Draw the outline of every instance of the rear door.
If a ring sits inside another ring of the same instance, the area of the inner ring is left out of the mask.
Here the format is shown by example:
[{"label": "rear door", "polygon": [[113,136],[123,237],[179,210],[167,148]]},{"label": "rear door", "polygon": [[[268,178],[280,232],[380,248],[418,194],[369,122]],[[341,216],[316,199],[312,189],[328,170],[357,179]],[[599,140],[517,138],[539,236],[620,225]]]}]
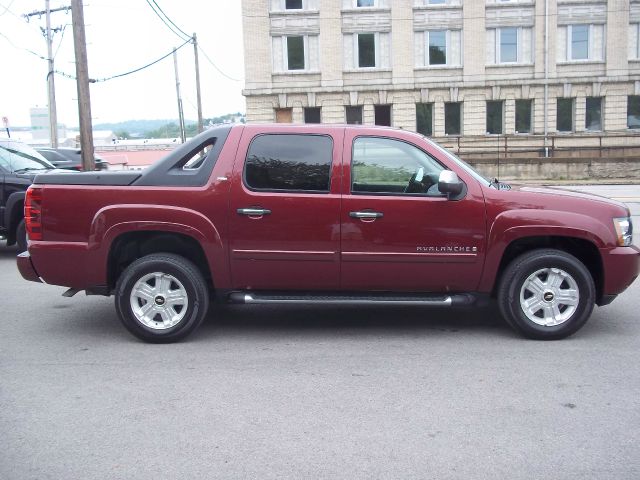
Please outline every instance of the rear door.
[{"label": "rear door", "polygon": [[343,128],[315,127],[280,127],[265,134],[264,127],[246,125],[238,150],[233,172],[229,210],[230,242],[229,249],[233,288],[260,290],[335,290],[339,289],[340,183]]},{"label": "rear door", "polygon": [[344,154],[345,169],[343,179],[344,193],[341,217],[342,229],[342,257],[341,286],[343,290],[409,291],[417,292],[472,291],[477,288],[483,264],[485,245],[485,212],[482,191],[476,180],[463,172],[457,172],[466,184],[466,195],[458,200],[449,200],[440,194],[437,187],[438,176],[446,167],[446,162],[428,151],[428,144],[415,135],[397,133],[402,139],[379,136],[368,136],[355,129],[347,129]]}]

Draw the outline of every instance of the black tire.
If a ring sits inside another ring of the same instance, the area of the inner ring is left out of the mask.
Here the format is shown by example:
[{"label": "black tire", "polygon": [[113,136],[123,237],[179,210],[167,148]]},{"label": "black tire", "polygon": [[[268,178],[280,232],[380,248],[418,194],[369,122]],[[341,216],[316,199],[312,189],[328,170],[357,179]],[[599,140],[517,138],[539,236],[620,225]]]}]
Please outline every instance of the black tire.
[{"label": "black tire", "polygon": [[[147,342],[154,343],[169,343],[181,340],[197,329],[205,317],[209,307],[209,295],[208,286],[199,270],[192,262],[178,255],[166,253],[159,253],[145,256],[130,264],[120,277],[116,285],[115,300],[116,309],[123,324],[133,335]],[[179,309],[180,305],[173,306],[174,318],[181,317],[175,324],[165,327],[160,313],[150,320],[156,309],[165,313],[169,310],[169,300],[161,295],[160,286],[154,283],[158,280],[148,279],[154,284],[152,288],[154,300],[149,307],[150,312],[145,316],[140,313],[147,307],[145,300],[140,300],[141,297],[132,298],[132,291],[136,284],[144,286],[145,279],[158,272],[168,282],[166,293],[174,286],[174,291],[187,298],[187,306]],[[133,305],[137,305],[138,313],[134,312]],[[158,303],[160,296],[163,303]],[[155,325],[155,329],[148,325]]]},{"label": "black tire", "polygon": [[28,247],[27,242],[27,235],[26,230],[25,221],[23,218],[18,225],[16,229],[16,242],[19,253],[26,251]]},{"label": "black tire", "polygon": [[[539,249],[525,253],[512,261],[502,275],[497,294],[500,311],[505,319],[516,331],[529,338],[543,340],[561,339],[571,335],[580,329],[587,322],[594,308],[596,291],[592,276],[583,263],[575,257],[563,251],[552,249]],[[576,305],[564,304],[556,298],[559,292],[573,292],[572,282],[577,288],[577,294],[569,293],[569,295],[574,296]],[[531,280],[537,272],[538,280],[546,276],[546,281],[541,281],[545,286],[538,295],[528,288],[532,286]],[[561,323],[553,325],[543,325],[537,322],[544,322],[545,308],[550,308],[553,312],[552,319]],[[555,288],[546,283],[551,281],[552,276],[563,282]],[[525,313],[525,308],[521,303],[521,296],[525,302],[529,299],[529,314]],[[541,309],[536,313],[530,312],[537,308]],[[556,269],[545,273],[544,269]],[[557,310],[553,310],[553,304],[557,306]],[[561,316],[555,317],[559,311]],[[568,278],[562,275],[568,273]]]}]

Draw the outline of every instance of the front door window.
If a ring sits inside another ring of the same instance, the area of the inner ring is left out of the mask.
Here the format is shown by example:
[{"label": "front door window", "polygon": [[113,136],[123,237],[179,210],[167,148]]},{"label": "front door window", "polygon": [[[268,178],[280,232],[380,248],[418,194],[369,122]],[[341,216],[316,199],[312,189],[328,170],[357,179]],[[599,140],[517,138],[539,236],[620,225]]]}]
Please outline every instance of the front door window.
[{"label": "front door window", "polygon": [[352,178],[351,189],[352,193],[410,195],[420,194],[434,196],[440,196],[437,186],[439,175],[444,169],[439,163],[423,151],[405,142],[386,138],[368,137],[361,137],[354,140],[352,167]]}]

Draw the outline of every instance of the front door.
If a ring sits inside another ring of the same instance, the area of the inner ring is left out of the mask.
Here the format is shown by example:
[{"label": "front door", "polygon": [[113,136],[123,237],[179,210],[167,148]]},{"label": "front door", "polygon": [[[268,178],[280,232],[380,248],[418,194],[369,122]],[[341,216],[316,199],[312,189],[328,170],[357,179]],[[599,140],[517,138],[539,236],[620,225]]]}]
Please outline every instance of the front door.
[{"label": "front door", "polygon": [[477,288],[483,264],[485,239],[485,216],[483,195],[480,187],[473,178],[460,172],[460,178],[466,182],[466,195],[458,200],[449,200],[438,192],[437,184],[440,172],[445,169],[446,164],[428,152],[428,143],[421,144],[415,135],[406,134],[407,141],[375,136],[357,136],[357,130],[348,128],[345,137],[343,189],[344,193],[341,215],[342,252],[341,289],[346,290],[365,290],[419,292],[472,291]]},{"label": "front door", "polygon": [[230,206],[230,257],[233,289],[271,290],[337,290],[339,286],[339,261],[340,171],[344,128],[332,129],[331,134],[322,133],[312,127],[298,128],[283,127],[278,133],[260,134],[260,128],[246,126],[237,154],[232,181]]}]

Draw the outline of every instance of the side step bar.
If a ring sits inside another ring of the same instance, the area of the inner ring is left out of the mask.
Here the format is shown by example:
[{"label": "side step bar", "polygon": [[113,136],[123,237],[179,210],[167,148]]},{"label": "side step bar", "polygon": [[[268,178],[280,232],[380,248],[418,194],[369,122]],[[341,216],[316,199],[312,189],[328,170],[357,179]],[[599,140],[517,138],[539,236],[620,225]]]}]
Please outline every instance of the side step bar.
[{"label": "side step bar", "polygon": [[318,294],[295,294],[243,292],[231,292],[228,297],[229,303],[250,304],[286,304],[309,305],[374,305],[419,306],[470,306],[476,302],[476,296],[467,293],[443,295],[418,295],[414,294],[410,295],[393,294],[385,295],[373,294],[369,295],[355,294],[351,295],[343,294],[328,295]]}]

